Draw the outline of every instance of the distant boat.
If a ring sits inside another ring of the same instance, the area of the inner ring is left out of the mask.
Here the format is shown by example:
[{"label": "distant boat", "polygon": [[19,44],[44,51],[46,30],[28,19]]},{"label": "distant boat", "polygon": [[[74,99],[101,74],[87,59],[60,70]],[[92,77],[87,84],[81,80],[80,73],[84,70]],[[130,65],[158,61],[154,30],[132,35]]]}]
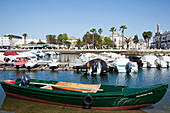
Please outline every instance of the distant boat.
[{"label": "distant boat", "polygon": [[53,70],[57,68],[59,68],[59,64],[58,59],[53,59],[51,63],[48,64],[49,68]]},{"label": "distant boat", "polygon": [[104,60],[97,58],[92,60],[91,60],[83,65],[81,69],[81,71],[87,73],[85,74],[96,75],[104,74],[108,72],[109,68],[107,64]]},{"label": "distant boat", "polygon": [[5,51],[0,57],[0,61],[5,62],[12,63],[16,61],[16,58],[20,55],[14,51]]},{"label": "distant boat", "polygon": [[133,72],[137,73],[138,71],[138,67],[136,62],[133,62],[129,60],[130,59],[123,57],[119,57],[121,58],[117,58],[114,62],[113,64],[114,68],[114,71],[120,73],[135,73]]},{"label": "distant boat", "polygon": [[38,66],[38,63],[36,59],[32,59],[28,60],[28,61],[25,65],[26,68],[29,69],[34,68]]},{"label": "distant boat", "polygon": [[145,55],[141,57],[142,63],[143,66],[141,67],[146,68],[158,68],[165,67],[166,66],[167,68],[166,63],[162,61],[161,63],[161,61],[157,56],[153,55]]},{"label": "distant boat", "polygon": [[26,62],[27,64],[27,59],[23,58],[17,58],[18,60],[14,63],[13,64],[16,68],[25,67]]},{"label": "distant boat", "polygon": [[144,87],[142,88],[130,88],[126,86],[118,86],[108,85],[94,84],[96,85],[90,84],[69,83],[67,82],[49,81],[30,79],[26,76],[25,76],[20,79],[18,79],[15,81],[10,82],[0,81],[0,83],[6,94],[7,95],[28,100],[42,102],[52,104],[75,107],[84,108],[111,110],[117,110],[138,109],[144,107],[149,106],[156,103],[162,99],[166,92],[168,88],[168,84],[162,84]]},{"label": "distant boat", "polygon": [[[160,56],[160,60],[161,60],[161,62],[165,62],[165,65],[167,65],[167,67],[170,67],[170,56],[167,56],[168,55]],[[165,67],[166,67],[166,66]]]}]

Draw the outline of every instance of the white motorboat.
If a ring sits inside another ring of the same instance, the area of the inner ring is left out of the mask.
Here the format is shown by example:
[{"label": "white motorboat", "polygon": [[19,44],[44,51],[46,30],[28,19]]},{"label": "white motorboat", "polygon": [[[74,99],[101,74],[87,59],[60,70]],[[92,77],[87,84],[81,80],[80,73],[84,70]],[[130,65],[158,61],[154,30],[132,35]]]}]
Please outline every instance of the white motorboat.
[{"label": "white motorboat", "polygon": [[40,50],[36,52],[36,55],[39,57],[43,58],[45,55],[46,54],[42,52],[44,51],[40,51]]},{"label": "white motorboat", "polygon": [[137,73],[138,71],[138,67],[136,62],[131,62],[128,58],[122,57],[118,58],[117,58],[113,64],[114,68],[114,71],[120,73]]},{"label": "white motorboat", "polygon": [[160,56],[161,63],[161,65],[163,61],[164,63],[164,67],[170,67],[170,56],[164,55],[165,56]]},{"label": "white motorboat", "polygon": [[58,53],[52,52],[45,52],[45,56],[48,56],[49,57],[58,55]]},{"label": "white motorboat", "polygon": [[97,58],[95,59],[88,61],[90,62],[85,63],[81,69],[82,72],[85,72],[85,74],[94,75],[98,75],[107,73],[109,69],[108,70],[108,65],[107,64],[104,60]]},{"label": "white motorboat", "polygon": [[32,59],[28,60],[28,61],[25,65],[25,67],[29,69],[34,68],[38,66],[38,63],[36,59]]},{"label": "white motorboat", "polygon": [[84,64],[81,59],[77,59],[74,61],[73,68],[74,69],[81,69],[82,68]]},{"label": "white motorboat", "polygon": [[59,64],[58,59],[53,59],[51,63],[48,64],[49,68],[53,70],[54,69],[58,68],[59,66]]},{"label": "white motorboat", "polygon": [[141,57],[141,59],[143,66],[141,67],[146,68],[160,68],[161,66],[161,62],[159,58],[157,56],[153,55],[145,55]]}]

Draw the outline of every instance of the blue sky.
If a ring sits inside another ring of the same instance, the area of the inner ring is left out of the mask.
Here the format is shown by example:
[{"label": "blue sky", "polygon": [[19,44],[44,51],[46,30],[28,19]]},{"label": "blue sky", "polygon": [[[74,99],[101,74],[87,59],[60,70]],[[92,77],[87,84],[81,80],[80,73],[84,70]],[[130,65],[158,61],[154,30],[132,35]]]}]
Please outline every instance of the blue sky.
[{"label": "blue sky", "polygon": [[170,0],[0,0],[0,37],[6,34],[11,34],[22,35],[23,33],[27,33],[29,38],[46,39],[46,35],[51,34],[58,35],[62,33],[67,33],[69,37],[73,36],[77,38],[82,38],[84,34],[88,31],[93,28],[98,29],[102,27],[103,31],[102,35],[108,35],[112,34],[109,31],[112,26],[116,27],[118,32],[118,30],[121,25],[127,25],[127,29],[124,34],[129,37],[133,37],[136,33],[142,39],[142,33],[149,30],[153,32],[153,36],[155,33],[157,24],[160,24],[160,28],[164,31],[166,30],[170,30]]}]

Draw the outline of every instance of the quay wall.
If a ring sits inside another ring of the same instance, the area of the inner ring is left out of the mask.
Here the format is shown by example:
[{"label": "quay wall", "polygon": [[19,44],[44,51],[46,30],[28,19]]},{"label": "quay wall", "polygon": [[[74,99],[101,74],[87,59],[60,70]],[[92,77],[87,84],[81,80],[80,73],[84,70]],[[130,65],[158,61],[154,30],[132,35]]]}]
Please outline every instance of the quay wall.
[{"label": "quay wall", "polygon": [[[116,53],[124,55],[138,55],[153,54],[170,54],[170,49],[166,50],[158,49],[153,49],[137,50],[129,50],[119,49],[121,50],[117,49],[89,49],[77,50],[61,49],[35,49],[38,50],[42,50],[44,52],[58,52],[62,54],[73,54],[88,53],[96,53],[109,52]],[[30,51],[30,49],[11,49],[11,51],[21,52]],[[8,51],[5,49],[0,49],[0,51]]]}]

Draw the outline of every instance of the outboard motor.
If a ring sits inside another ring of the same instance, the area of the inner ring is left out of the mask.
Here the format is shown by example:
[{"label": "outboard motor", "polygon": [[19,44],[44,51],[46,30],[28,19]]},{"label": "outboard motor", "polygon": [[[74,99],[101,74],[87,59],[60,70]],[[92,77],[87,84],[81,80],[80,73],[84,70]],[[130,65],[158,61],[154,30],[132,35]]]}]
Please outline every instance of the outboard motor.
[{"label": "outboard motor", "polygon": [[143,65],[142,60],[138,60],[137,63],[139,68],[143,67]]},{"label": "outboard motor", "polygon": [[97,72],[97,67],[96,63],[93,63],[92,68],[92,72],[94,72],[92,73]]},{"label": "outboard motor", "polygon": [[157,66],[157,68],[161,68],[161,63],[159,59],[157,59],[156,58],[155,63]]},{"label": "outboard motor", "polygon": [[131,62],[128,62],[126,65],[126,73],[130,73],[131,71],[131,67],[132,69],[131,64]]},{"label": "outboard motor", "polygon": [[147,63],[147,67],[150,68],[151,68],[152,65],[148,62]]},{"label": "outboard motor", "polygon": [[29,75],[26,75],[26,74],[22,76],[21,79],[21,86],[29,86],[30,79]]}]

